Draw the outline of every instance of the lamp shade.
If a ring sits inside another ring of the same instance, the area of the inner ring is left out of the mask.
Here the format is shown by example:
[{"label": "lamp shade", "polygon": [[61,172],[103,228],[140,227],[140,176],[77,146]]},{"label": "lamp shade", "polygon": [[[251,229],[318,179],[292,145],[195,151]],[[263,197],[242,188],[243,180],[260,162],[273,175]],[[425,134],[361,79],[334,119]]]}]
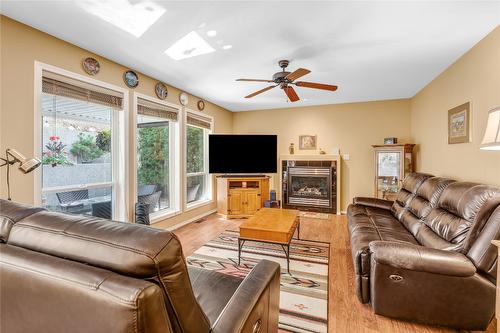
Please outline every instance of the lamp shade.
[{"label": "lamp shade", "polygon": [[496,150],[500,151],[500,107],[489,111],[486,129],[480,148],[484,150]]}]

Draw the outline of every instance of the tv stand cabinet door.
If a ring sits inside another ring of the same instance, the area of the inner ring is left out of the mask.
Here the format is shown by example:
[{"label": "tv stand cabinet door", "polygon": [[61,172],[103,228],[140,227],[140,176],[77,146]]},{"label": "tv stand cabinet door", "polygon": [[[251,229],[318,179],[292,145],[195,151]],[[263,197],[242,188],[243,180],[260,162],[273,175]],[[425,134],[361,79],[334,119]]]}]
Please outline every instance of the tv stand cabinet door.
[{"label": "tv stand cabinet door", "polygon": [[245,214],[252,215],[256,213],[261,207],[261,202],[259,194],[259,191],[255,190],[249,190],[247,191],[246,192],[246,197],[244,201],[244,206]]},{"label": "tv stand cabinet door", "polygon": [[236,190],[234,189],[229,191],[229,200],[228,215],[239,215],[243,214],[243,210],[244,192],[240,190]]}]

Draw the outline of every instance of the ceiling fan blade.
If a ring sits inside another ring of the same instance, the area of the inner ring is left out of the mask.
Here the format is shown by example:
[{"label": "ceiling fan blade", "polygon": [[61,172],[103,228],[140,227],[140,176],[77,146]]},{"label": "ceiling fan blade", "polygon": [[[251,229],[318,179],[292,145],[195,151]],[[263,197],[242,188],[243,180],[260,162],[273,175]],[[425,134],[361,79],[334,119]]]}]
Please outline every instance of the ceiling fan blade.
[{"label": "ceiling fan blade", "polygon": [[311,72],[310,70],[302,68],[300,68],[292,72],[285,77],[287,79],[292,81],[307,74]]},{"label": "ceiling fan blade", "polygon": [[251,98],[257,95],[267,91],[277,86],[269,86],[265,88],[255,92],[244,97],[247,98]]},{"label": "ceiling fan blade", "polygon": [[333,91],[336,91],[338,88],[338,86],[325,84],[315,83],[311,82],[297,81],[299,82],[295,82],[295,85],[300,87],[304,87],[318,89]]},{"label": "ceiling fan blade", "polygon": [[290,86],[287,86],[283,88],[283,89],[291,102],[295,102],[299,100],[299,98],[294,89]]},{"label": "ceiling fan blade", "polygon": [[236,81],[254,82],[275,82],[271,80],[260,79],[236,79]]}]

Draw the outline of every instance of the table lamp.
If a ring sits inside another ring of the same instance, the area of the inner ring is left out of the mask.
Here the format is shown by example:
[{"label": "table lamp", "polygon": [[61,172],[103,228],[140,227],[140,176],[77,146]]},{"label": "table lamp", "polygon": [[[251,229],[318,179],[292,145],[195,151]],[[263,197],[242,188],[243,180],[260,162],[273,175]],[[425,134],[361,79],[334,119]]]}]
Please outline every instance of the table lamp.
[{"label": "table lamp", "polygon": [[493,150],[500,151],[500,106],[489,111],[487,124],[484,136],[481,144],[480,149],[485,150]]}]

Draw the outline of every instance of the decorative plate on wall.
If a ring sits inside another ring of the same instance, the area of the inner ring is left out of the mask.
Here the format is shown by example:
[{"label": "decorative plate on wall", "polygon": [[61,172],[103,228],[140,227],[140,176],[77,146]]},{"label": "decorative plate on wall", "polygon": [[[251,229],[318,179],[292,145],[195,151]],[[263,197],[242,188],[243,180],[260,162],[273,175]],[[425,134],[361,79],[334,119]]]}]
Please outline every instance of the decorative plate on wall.
[{"label": "decorative plate on wall", "polygon": [[162,100],[166,99],[168,95],[168,90],[166,85],[162,82],[158,82],[155,87],[155,92],[158,98]]},{"label": "decorative plate on wall", "polygon": [[197,104],[198,109],[199,111],[203,111],[205,107],[205,104],[203,100],[199,100]]},{"label": "decorative plate on wall", "polygon": [[87,57],[82,61],[82,65],[85,72],[89,75],[95,75],[99,72],[100,68],[100,64],[99,63],[96,59],[91,57]]},{"label": "decorative plate on wall", "polygon": [[188,96],[185,92],[181,92],[183,93],[180,93],[179,98],[180,103],[184,106],[186,106],[188,103]]},{"label": "decorative plate on wall", "polygon": [[134,88],[138,86],[139,82],[138,75],[133,71],[129,70],[124,73],[123,78],[126,85],[130,88]]}]

